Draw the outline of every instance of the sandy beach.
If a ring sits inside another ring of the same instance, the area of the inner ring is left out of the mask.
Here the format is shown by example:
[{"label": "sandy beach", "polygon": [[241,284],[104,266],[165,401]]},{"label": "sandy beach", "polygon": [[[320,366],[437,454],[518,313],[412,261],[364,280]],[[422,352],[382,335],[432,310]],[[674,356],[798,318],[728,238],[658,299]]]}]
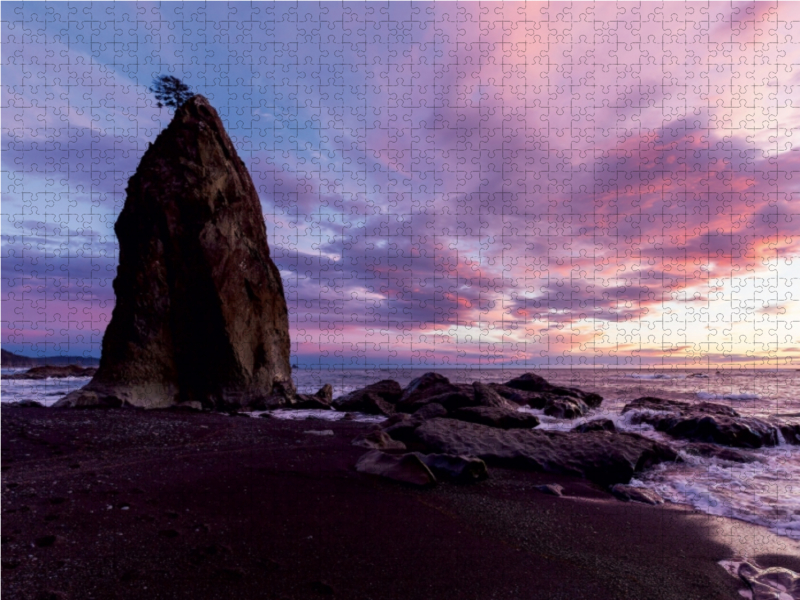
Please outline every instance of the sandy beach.
[{"label": "sandy beach", "polygon": [[[737,599],[742,585],[717,563],[744,551],[763,566],[800,567],[795,543],[750,526],[681,509],[619,502],[595,485],[579,479],[493,468],[487,481],[471,485],[442,484],[424,491],[357,473],[352,466],[365,451],[350,442],[373,425],[354,422],[293,421],[171,411],[111,410],[68,410],[4,407],[2,413],[3,552],[3,598],[320,598],[598,598]],[[544,482],[564,485],[564,497],[547,496],[534,488]]]}]

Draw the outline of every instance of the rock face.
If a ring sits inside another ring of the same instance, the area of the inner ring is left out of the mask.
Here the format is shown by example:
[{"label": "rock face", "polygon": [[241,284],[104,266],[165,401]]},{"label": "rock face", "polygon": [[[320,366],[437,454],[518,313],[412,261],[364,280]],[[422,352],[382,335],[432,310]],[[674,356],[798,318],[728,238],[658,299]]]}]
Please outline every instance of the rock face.
[{"label": "rock face", "polygon": [[437,480],[428,467],[420,460],[419,456],[414,454],[394,455],[386,454],[378,450],[372,450],[360,458],[356,464],[356,471],[385,478],[419,487],[428,487],[436,484]]},{"label": "rock face", "polygon": [[779,432],[778,427],[760,419],[751,417],[744,417],[728,406],[705,402],[692,405],[684,402],[645,397],[634,400],[624,407],[622,413],[635,412],[632,422],[648,424],[672,437],[697,442],[711,443],[742,448],[755,448],[776,446],[779,442]]},{"label": "rock face", "polygon": [[338,411],[353,412],[360,412],[368,414],[384,415],[388,416],[395,412],[394,404],[402,394],[402,387],[394,380],[383,380],[365,387],[354,391],[333,400],[333,405]]},{"label": "rock face", "polygon": [[585,392],[576,388],[554,386],[541,377],[532,373],[528,373],[502,384],[491,384],[492,389],[501,397],[512,402],[529,406],[536,409],[543,409],[545,414],[556,418],[573,419],[586,415],[591,408],[597,408],[602,402],[603,398],[597,394]]},{"label": "rock face", "polygon": [[58,401],[57,406],[106,405],[130,405],[152,408],[199,401],[206,408],[229,408],[264,405],[276,386],[292,394],[290,347],[287,309],[280,275],[270,256],[262,211],[256,190],[215,110],[204,97],[196,95],[179,108],[169,126],[148,149],[128,185],[126,202],[115,226],[120,248],[119,266],[114,285],[116,305],[104,337],[100,367],[90,384]]},{"label": "rock face", "polygon": [[517,429],[507,430],[445,418],[437,418],[421,422],[411,419],[391,425],[386,431],[394,439],[402,438],[408,447],[426,453],[440,453],[481,458],[490,465],[554,473],[579,477],[604,485],[629,482],[633,475],[655,464],[678,460],[677,452],[665,445],[634,434],[593,431],[584,433],[541,431],[534,429]]},{"label": "rock face", "polygon": [[458,409],[447,415],[452,418],[468,422],[476,423],[504,429],[532,429],[540,424],[539,418],[533,415],[501,407],[493,407],[479,406],[477,407],[467,407]]}]

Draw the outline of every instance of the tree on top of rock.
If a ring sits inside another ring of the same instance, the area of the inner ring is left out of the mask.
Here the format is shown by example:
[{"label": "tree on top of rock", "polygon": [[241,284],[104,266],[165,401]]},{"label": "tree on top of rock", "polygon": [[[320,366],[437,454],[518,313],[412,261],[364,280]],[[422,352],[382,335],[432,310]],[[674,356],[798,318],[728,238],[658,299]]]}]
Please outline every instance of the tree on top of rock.
[{"label": "tree on top of rock", "polygon": [[153,83],[149,90],[154,93],[158,101],[156,105],[160,108],[165,106],[169,106],[177,109],[193,95],[191,88],[176,77],[168,75],[162,75],[153,79]]}]

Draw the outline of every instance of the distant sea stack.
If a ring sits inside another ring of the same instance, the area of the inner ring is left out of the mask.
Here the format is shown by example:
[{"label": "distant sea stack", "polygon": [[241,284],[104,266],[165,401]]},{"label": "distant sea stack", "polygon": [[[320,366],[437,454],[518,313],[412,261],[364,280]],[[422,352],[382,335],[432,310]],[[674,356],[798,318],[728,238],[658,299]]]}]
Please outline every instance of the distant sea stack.
[{"label": "distant sea stack", "polygon": [[104,336],[99,369],[90,383],[60,400],[55,406],[130,405],[148,408],[168,407],[185,403],[219,409],[273,405],[295,394],[291,377],[288,314],[280,275],[270,256],[261,205],[247,169],[238,156],[216,111],[202,95],[196,95],[181,106],[168,126],[145,153],[138,168],[128,184],[126,202],[115,225],[120,251],[118,272],[113,284],[117,302]]}]

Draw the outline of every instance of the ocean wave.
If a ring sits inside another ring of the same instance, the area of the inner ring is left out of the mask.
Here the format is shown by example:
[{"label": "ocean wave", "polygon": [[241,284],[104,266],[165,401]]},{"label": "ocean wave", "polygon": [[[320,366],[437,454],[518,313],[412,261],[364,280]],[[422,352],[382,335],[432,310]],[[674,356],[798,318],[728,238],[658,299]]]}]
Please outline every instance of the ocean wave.
[{"label": "ocean wave", "polygon": [[773,448],[750,450],[757,460],[750,463],[737,463],[681,453],[684,463],[663,463],[640,475],[637,483],[658,492],[662,497],[671,502],[689,505],[706,513],[741,520],[765,527],[779,535],[800,540],[800,486],[796,482],[800,481],[800,448],[780,446]]}]

